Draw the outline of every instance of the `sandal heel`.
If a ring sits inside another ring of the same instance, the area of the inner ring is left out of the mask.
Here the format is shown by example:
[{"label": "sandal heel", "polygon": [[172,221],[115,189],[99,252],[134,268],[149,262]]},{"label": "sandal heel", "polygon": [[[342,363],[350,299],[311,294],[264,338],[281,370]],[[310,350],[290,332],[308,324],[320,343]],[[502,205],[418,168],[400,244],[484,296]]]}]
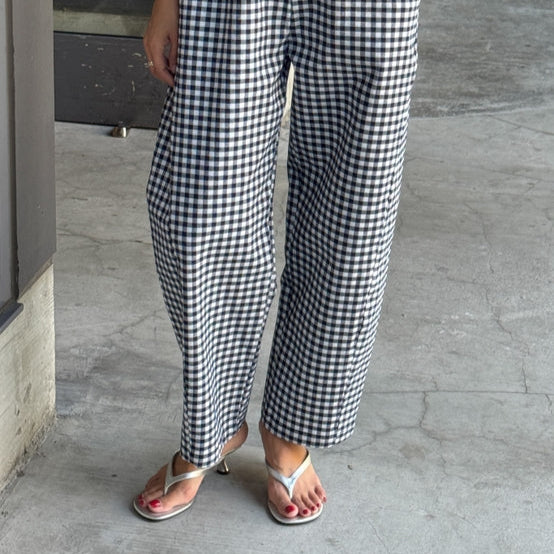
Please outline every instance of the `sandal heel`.
[{"label": "sandal heel", "polygon": [[218,464],[216,469],[217,473],[221,474],[222,475],[226,475],[230,473],[230,469],[227,463],[226,458],[223,458],[219,464]]}]

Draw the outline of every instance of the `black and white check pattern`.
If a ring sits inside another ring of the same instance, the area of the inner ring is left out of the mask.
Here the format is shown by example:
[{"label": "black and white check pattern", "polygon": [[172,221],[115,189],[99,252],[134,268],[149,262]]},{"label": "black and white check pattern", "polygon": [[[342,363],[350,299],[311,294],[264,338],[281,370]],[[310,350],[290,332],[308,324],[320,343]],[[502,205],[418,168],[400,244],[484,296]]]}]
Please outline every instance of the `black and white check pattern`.
[{"label": "black and white check pattern", "polygon": [[418,1],[286,0],[180,1],[179,61],[175,87],[169,94],[164,108],[147,193],[156,261],[165,300],[184,358],[184,408],[181,455],[201,468],[216,462],[223,444],[234,434],[245,419],[264,326],[275,287],[272,203],[277,146],[290,62],[295,68],[289,151],[289,197],[287,211],[286,264],[262,411],[263,423],[278,436],[311,447],[328,447],[348,437],[352,432],[375,335],[385,283],[390,246],[397,209],[407,126],[410,91],[415,76]]}]

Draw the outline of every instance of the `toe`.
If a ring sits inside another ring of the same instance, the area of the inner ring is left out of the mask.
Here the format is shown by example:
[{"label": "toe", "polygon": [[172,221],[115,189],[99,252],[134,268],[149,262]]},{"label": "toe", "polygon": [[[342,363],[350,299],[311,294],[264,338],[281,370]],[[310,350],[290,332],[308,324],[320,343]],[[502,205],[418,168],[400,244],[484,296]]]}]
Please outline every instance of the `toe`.
[{"label": "toe", "polygon": [[309,496],[310,501],[312,506],[312,511],[315,511],[321,507],[321,500],[318,495],[314,492],[311,492]]},{"label": "toe", "polygon": [[270,479],[268,483],[268,493],[270,502],[274,505],[282,516],[288,518],[293,518],[297,516],[299,511],[297,505],[291,500],[283,487],[273,479]]},{"label": "toe", "polygon": [[322,486],[317,486],[316,488],[315,486],[314,492],[322,503],[326,502],[326,493]]},{"label": "toe", "polygon": [[178,507],[180,505],[186,502],[177,501],[168,494],[168,495],[155,498],[149,501],[147,505],[149,510],[155,513],[159,513],[168,511]]},{"label": "toe", "polygon": [[283,503],[277,507],[280,514],[284,517],[289,518],[295,518],[298,514],[298,507],[290,501]]},{"label": "toe", "polygon": [[308,496],[304,496],[297,500],[297,504],[300,516],[305,517],[311,515],[313,512],[312,507],[316,508]]},{"label": "toe", "polygon": [[156,499],[160,497],[163,491],[159,490],[152,490],[150,491],[146,491],[139,496],[139,500],[141,499],[143,500],[145,504],[149,504],[151,501]]},{"label": "toe", "polygon": [[152,494],[144,497],[148,507],[154,513],[169,511],[191,503],[195,496],[202,480],[201,478],[197,478],[174,484],[164,496],[162,490],[152,491]]},{"label": "toe", "polygon": [[150,511],[154,513],[159,512],[165,511],[165,509],[162,501],[158,498],[154,499],[153,499],[147,503],[147,506]]}]

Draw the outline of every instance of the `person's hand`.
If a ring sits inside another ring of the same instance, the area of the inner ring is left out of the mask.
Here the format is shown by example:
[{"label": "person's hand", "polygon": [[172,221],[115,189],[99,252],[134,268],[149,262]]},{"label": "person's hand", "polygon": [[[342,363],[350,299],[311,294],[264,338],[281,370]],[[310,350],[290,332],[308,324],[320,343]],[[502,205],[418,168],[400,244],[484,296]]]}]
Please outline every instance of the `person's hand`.
[{"label": "person's hand", "polygon": [[177,60],[178,20],[178,0],[155,0],[150,19],[143,40],[144,47],[147,57],[149,69],[153,76],[172,87],[174,86],[174,75],[176,70]]}]

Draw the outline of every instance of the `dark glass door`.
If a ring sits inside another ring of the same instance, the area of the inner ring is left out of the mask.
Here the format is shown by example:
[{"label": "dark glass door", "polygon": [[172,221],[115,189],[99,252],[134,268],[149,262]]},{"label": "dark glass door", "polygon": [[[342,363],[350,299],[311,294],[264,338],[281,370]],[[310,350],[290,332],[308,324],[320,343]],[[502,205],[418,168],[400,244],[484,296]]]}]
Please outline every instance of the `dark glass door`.
[{"label": "dark glass door", "polygon": [[108,125],[119,125],[153,128],[157,126],[166,89],[165,85],[154,80],[145,66],[146,61],[142,46],[142,36],[151,11],[153,0],[54,0],[55,60],[56,120]]}]

